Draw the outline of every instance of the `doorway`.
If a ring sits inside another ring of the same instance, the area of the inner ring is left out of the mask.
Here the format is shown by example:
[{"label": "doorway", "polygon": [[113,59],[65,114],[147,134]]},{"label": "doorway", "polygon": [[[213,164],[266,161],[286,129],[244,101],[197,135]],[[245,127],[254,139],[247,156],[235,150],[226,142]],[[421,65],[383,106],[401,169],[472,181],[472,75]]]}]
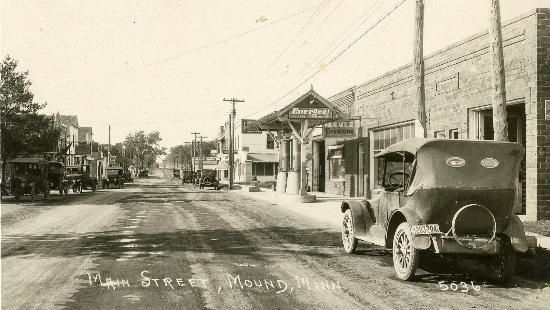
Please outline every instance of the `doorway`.
[{"label": "doorway", "polygon": [[[526,135],[526,124],[525,108],[523,104],[508,105],[507,108],[508,141],[512,142],[517,142],[521,144],[525,147]],[[482,140],[494,140],[494,133],[492,109],[487,109],[475,111],[474,124],[475,134],[474,138]],[[514,208],[514,212],[517,214],[526,214],[525,190],[526,186],[525,174],[526,172],[526,159],[525,154],[520,164],[520,173],[518,174],[517,187],[519,189],[516,193]]]},{"label": "doorway", "polygon": [[323,140],[318,140],[320,141],[316,141],[317,147],[318,160],[316,166],[317,164],[317,191],[321,192],[325,192],[325,166],[326,162],[325,147],[325,141]]}]

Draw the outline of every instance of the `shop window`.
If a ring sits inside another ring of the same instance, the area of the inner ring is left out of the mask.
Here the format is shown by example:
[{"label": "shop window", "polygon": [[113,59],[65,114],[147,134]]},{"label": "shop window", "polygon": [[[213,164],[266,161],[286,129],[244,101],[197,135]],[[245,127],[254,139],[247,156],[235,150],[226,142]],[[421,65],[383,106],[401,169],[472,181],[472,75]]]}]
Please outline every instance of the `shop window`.
[{"label": "shop window", "polygon": [[345,160],[343,157],[343,148],[338,148],[340,149],[334,149],[329,151],[329,162],[330,178],[334,180],[344,180],[345,178]]},{"label": "shop window", "polygon": [[266,148],[269,149],[274,149],[275,147],[275,142],[271,135],[272,134],[267,134],[267,143]]}]

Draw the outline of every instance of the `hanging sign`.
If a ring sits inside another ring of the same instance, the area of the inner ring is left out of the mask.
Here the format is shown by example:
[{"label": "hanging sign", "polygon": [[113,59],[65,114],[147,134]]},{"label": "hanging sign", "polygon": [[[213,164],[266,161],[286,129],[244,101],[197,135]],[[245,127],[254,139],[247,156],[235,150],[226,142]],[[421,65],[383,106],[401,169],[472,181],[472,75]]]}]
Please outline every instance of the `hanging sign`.
[{"label": "hanging sign", "polygon": [[337,137],[350,136],[354,136],[354,125],[353,121],[338,121],[329,123],[323,125],[323,135],[326,137]]},{"label": "hanging sign", "polygon": [[333,118],[332,110],[328,108],[323,108],[315,107],[317,108],[309,107],[295,107],[290,109],[288,117],[290,119],[324,119],[328,120]]}]

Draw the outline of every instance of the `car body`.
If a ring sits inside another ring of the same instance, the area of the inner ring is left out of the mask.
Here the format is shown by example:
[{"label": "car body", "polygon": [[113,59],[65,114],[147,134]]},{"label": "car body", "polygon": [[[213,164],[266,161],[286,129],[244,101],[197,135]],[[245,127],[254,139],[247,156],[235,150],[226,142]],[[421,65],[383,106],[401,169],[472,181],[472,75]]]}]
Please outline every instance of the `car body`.
[{"label": "car body", "polygon": [[82,175],[81,180],[81,189],[79,190],[87,189],[92,190],[92,193],[96,191],[98,185],[98,181],[96,177],[92,176],[91,173],[90,165],[83,164],[81,165],[80,166],[80,171]]},{"label": "car body", "polygon": [[81,167],[77,165],[67,165],[66,168],[66,177],[68,181],[69,188],[71,188],[74,194],[75,193],[80,193],[82,190],[82,183],[83,175],[81,171]]},{"label": "car body", "polygon": [[374,156],[380,160],[379,165],[383,189],[374,199],[359,201],[344,201],[340,209],[343,213],[342,238],[345,251],[353,254],[360,239],[392,249],[395,272],[400,279],[409,280],[414,277],[421,251],[430,251],[444,255],[463,256],[485,256],[493,275],[493,279],[500,282],[508,279],[514,272],[516,252],[527,252],[527,242],[521,221],[513,212],[517,188],[519,167],[523,154],[523,147],[517,143],[471,140],[425,139],[412,138],[392,145]]},{"label": "car body", "polygon": [[138,176],[141,177],[148,177],[148,172],[149,174],[148,170],[140,170]]},{"label": "car body", "polygon": [[66,177],[66,171],[65,166],[62,162],[54,161],[48,161],[48,179],[50,190],[58,190],[61,195],[68,195],[69,183]]},{"label": "car body", "polygon": [[22,195],[30,194],[32,200],[34,200],[38,194],[43,194],[46,200],[49,196],[50,190],[48,176],[49,170],[47,161],[41,158],[20,158],[10,161],[11,171],[11,177],[10,181],[11,191],[18,201]]},{"label": "car body", "polygon": [[182,184],[191,183],[193,183],[194,178],[194,174],[193,171],[185,170],[183,170],[182,173]]},{"label": "car body", "polygon": [[134,180],[132,176],[131,172],[127,171],[122,173],[124,174],[123,175],[124,183],[133,183]]},{"label": "car body", "polygon": [[217,173],[216,174],[216,170],[210,169],[204,169],[201,171],[197,171],[197,175],[198,185],[201,189],[205,187],[212,187],[216,189],[219,189],[219,182],[216,177]]},{"label": "car body", "polygon": [[103,180],[102,183],[102,187],[105,188],[113,187],[122,188],[124,187],[123,168],[121,167],[110,167],[106,168],[106,176]]}]

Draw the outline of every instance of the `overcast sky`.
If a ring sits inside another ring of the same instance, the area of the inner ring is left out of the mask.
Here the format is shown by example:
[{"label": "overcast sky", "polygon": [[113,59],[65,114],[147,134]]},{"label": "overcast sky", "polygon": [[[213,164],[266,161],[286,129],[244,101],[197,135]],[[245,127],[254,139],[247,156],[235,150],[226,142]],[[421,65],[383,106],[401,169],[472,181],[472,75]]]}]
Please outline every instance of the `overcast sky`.
[{"label": "overcast sky", "polygon": [[[231,104],[221,101],[225,97],[243,98],[246,102],[237,104],[237,117],[257,118],[290,103],[313,85],[316,91],[327,97],[412,61],[414,10],[414,0],[396,0],[374,1],[367,0],[189,1],[165,0],[161,1],[1,0],[1,53],[17,59],[21,69],[29,70],[36,101],[49,102],[44,113],[76,114],[81,126],[93,126],[94,140],[106,143],[109,123],[112,127],[112,142],[121,142],[128,133],[137,130],[160,131],[165,147],[191,140],[193,130],[213,139],[227,117]],[[489,0],[425,0],[425,20],[424,51],[426,55],[486,28],[488,24]],[[503,21],[538,7],[550,7],[549,1],[519,0],[500,0]],[[364,32],[364,37],[348,48]],[[305,80],[319,70],[313,79]]]}]

